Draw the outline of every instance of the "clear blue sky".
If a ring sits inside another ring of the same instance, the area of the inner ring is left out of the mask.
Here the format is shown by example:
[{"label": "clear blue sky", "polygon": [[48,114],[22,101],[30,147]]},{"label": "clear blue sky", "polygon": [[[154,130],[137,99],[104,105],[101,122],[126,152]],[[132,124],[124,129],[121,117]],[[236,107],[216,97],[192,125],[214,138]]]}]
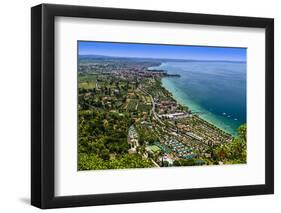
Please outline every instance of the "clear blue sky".
[{"label": "clear blue sky", "polygon": [[190,46],[164,45],[154,44],[144,44],[122,43],[100,42],[94,42],[78,41],[78,51],[79,55],[98,55],[126,57],[134,57],[157,58],[182,59],[203,60],[218,60],[241,61],[246,61],[246,48],[232,48],[224,47]]}]

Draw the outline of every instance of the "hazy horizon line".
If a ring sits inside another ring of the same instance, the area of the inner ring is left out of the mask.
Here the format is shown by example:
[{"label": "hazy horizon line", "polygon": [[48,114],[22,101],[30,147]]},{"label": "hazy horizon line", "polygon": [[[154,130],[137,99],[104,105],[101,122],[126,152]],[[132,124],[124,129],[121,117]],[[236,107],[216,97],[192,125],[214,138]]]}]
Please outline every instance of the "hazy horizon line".
[{"label": "hazy horizon line", "polygon": [[146,59],[150,59],[167,60],[175,60],[198,61],[212,61],[231,62],[236,62],[245,63],[248,61],[234,60],[226,60],[222,59],[222,60],[217,59],[211,60],[213,59],[192,59],[176,58],[158,58],[150,57],[152,58],[147,57],[131,56],[121,56],[107,55],[91,54],[79,54],[78,52],[78,56],[100,56],[104,57],[121,58],[125,58]]}]

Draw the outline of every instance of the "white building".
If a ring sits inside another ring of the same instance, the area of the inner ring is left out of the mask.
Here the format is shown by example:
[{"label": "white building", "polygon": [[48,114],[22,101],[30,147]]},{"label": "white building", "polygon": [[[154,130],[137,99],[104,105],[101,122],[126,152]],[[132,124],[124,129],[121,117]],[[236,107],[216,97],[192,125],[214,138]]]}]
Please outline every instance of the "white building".
[{"label": "white building", "polygon": [[138,134],[134,126],[132,124],[129,128],[128,135],[128,143],[130,147],[129,152],[132,152],[134,153],[138,150],[136,150],[139,145],[138,140]]}]

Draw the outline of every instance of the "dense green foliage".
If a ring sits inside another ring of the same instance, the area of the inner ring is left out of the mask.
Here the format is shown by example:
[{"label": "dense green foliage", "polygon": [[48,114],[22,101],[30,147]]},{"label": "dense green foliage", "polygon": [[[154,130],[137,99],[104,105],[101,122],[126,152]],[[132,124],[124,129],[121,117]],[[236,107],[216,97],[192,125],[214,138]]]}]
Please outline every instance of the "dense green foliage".
[{"label": "dense green foliage", "polygon": [[224,143],[216,146],[212,148],[211,152],[212,154],[212,159],[216,162],[220,162],[218,161],[228,164],[233,164],[246,163],[247,150],[246,141],[247,128],[245,123],[244,125],[241,125],[238,129],[238,136],[234,138],[233,139],[231,143]]},{"label": "dense green foliage", "polygon": [[147,160],[142,159],[142,157],[136,154],[128,154],[129,144],[128,146],[127,137],[128,127],[133,123],[132,119],[126,114],[122,114],[114,112],[106,112],[94,110],[85,110],[79,109],[79,142],[78,144],[79,160],[78,166],[79,170],[102,169],[136,168],[149,167],[151,166],[151,162]]},{"label": "dense green foliage", "polygon": [[151,162],[148,160],[142,159],[142,157],[136,154],[126,154],[118,156],[118,158],[110,160],[102,160],[94,154],[86,155],[88,154],[80,154],[79,157],[79,169],[82,170],[88,170],[109,169],[116,169],[137,168],[147,168],[152,166]]}]

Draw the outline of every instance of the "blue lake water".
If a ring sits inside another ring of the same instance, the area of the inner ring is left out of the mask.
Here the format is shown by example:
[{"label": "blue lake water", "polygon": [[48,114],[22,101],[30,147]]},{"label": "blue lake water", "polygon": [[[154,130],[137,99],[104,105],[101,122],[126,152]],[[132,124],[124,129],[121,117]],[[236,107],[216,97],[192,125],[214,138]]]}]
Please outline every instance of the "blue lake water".
[{"label": "blue lake water", "polygon": [[246,63],[240,62],[220,62],[193,61],[189,62],[171,62],[163,63],[159,66],[150,68],[166,70],[171,74],[180,74],[182,77],[166,77],[162,79],[163,86],[172,93],[174,98],[181,104],[186,106],[201,117],[206,120],[212,123],[218,127],[233,135],[237,135],[237,128],[242,124],[246,123]]}]

